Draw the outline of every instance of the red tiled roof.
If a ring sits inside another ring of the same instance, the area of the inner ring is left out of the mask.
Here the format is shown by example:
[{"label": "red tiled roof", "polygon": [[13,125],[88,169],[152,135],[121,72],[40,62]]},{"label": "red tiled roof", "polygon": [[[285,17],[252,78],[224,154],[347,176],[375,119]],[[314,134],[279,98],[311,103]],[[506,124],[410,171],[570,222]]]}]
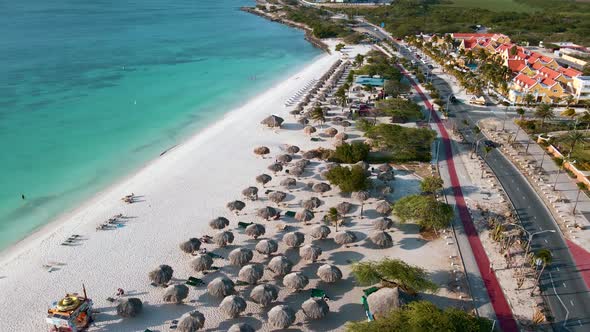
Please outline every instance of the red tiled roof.
[{"label": "red tiled roof", "polygon": [[458,39],[462,39],[481,38],[490,38],[497,34],[489,33],[453,33],[452,36],[453,38]]},{"label": "red tiled roof", "polygon": [[545,85],[550,87],[556,84],[558,83],[554,80],[550,78],[546,77],[539,73],[533,79]]},{"label": "red tiled roof", "polygon": [[507,62],[509,69],[513,72],[519,72],[526,66],[524,60],[513,59],[509,59]]},{"label": "red tiled roof", "polygon": [[542,66],[538,70],[539,72],[543,74],[543,76],[550,78],[554,80],[555,79],[561,75],[560,73],[548,67]]},{"label": "red tiled roof", "polygon": [[574,77],[582,75],[582,72],[572,68],[567,68],[559,67],[558,70],[564,75],[570,77]]},{"label": "red tiled roof", "polygon": [[521,83],[526,85],[529,87],[530,87],[536,84],[537,82],[535,79],[531,78],[524,74],[520,73],[515,77],[515,81],[521,82]]},{"label": "red tiled roof", "polygon": [[543,54],[540,58],[543,62],[548,63],[552,62],[553,60],[553,58],[547,56],[543,56]]},{"label": "red tiled roof", "polygon": [[513,46],[514,45],[509,43],[505,43],[500,45],[496,48],[496,52],[503,52],[508,50],[509,51]]},{"label": "red tiled roof", "polygon": [[531,65],[531,66],[534,70],[538,70],[544,67],[543,64],[540,63],[540,62],[536,62]]}]

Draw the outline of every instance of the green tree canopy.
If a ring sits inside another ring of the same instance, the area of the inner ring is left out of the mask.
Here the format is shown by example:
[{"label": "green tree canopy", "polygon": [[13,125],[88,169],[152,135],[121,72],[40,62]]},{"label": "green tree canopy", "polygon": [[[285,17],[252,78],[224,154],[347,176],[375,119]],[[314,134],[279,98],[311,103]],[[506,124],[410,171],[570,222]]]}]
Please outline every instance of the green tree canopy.
[{"label": "green tree canopy", "polygon": [[386,95],[396,98],[401,94],[409,93],[410,89],[410,85],[400,80],[391,79],[386,81],[383,88]]},{"label": "green tree canopy", "polygon": [[423,117],[420,106],[412,101],[401,98],[390,98],[392,99],[387,99],[377,102],[377,110],[382,113],[386,114],[392,117],[392,120],[403,121],[401,122],[410,121],[414,121],[422,119]]},{"label": "green tree canopy", "polygon": [[342,192],[349,193],[357,191],[361,191],[365,190],[369,188],[371,184],[370,180],[367,178],[367,174],[363,168],[359,166],[345,167],[338,165],[330,170],[327,174],[327,178],[330,183],[339,187]]},{"label": "green tree canopy", "polygon": [[330,160],[335,162],[351,164],[357,162],[366,160],[368,154],[370,150],[370,147],[362,142],[354,142],[350,144],[344,143],[336,148],[331,157]]},{"label": "green tree canopy", "polygon": [[431,145],[435,137],[435,133],[431,129],[425,128],[409,128],[393,124],[388,124],[383,123],[369,127],[365,134],[369,138],[373,139],[379,148],[392,154],[392,159],[398,161],[430,161],[431,157]]},{"label": "green tree canopy", "polygon": [[415,221],[421,228],[428,230],[434,229],[436,230],[448,227],[449,226],[454,214],[452,207],[448,204],[438,201],[433,196],[411,195],[402,198],[393,205],[393,212],[400,220],[402,222]]},{"label": "green tree canopy", "polygon": [[443,181],[440,177],[436,176],[430,176],[423,178],[420,184],[421,191],[425,193],[432,194],[436,193],[437,191],[442,189],[443,187],[444,182]]},{"label": "green tree canopy", "polygon": [[427,271],[419,267],[410,265],[403,261],[398,259],[386,258],[380,261],[375,261],[357,262],[352,265],[352,273],[359,284],[367,286],[380,283],[384,286],[398,286],[410,293],[422,292],[426,291],[430,292],[434,292],[439,288],[436,284],[429,280]]}]

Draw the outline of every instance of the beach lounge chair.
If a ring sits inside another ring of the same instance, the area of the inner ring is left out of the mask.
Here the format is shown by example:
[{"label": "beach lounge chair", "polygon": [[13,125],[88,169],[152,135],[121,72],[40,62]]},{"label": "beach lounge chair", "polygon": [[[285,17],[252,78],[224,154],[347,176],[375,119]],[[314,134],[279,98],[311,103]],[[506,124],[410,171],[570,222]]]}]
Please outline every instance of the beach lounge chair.
[{"label": "beach lounge chair", "polygon": [[310,141],[317,142],[321,141],[321,139],[316,137],[315,137],[310,139],[312,140]]},{"label": "beach lounge chair", "polygon": [[296,212],[294,211],[287,211],[286,213],[285,211],[285,216],[287,217],[294,218],[296,214]]},{"label": "beach lounge chair", "polygon": [[205,284],[203,280],[198,278],[191,277],[190,276],[186,282],[186,285],[197,287]]},{"label": "beach lounge chair", "polygon": [[363,290],[363,293],[366,295],[364,296],[368,296],[373,293],[380,289],[380,287],[373,286],[375,287],[371,287]]},{"label": "beach lounge chair", "polygon": [[265,191],[266,196],[267,195],[272,192],[274,192],[274,190],[269,190],[271,189]]},{"label": "beach lounge chair", "polygon": [[367,317],[367,320],[370,322],[374,320],[374,318],[371,312],[370,311],[368,303],[367,298],[366,296],[362,296],[362,304],[365,310],[365,313]]},{"label": "beach lounge chair", "polygon": [[238,222],[238,227],[241,228],[245,228],[249,226],[250,225],[255,224],[252,222],[248,223],[244,222]]},{"label": "beach lounge chair", "polygon": [[237,280],[236,279],[235,285],[238,286],[247,286],[250,284],[248,283],[243,281]]},{"label": "beach lounge chair", "polygon": [[207,252],[208,255],[214,259],[224,259],[224,257],[220,255],[210,252]]},{"label": "beach lounge chair", "polygon": [[315,297],[324,298],[328,298],[325,291],[321,289],[313,288],[312,287],[310,297],[314,298]]}]

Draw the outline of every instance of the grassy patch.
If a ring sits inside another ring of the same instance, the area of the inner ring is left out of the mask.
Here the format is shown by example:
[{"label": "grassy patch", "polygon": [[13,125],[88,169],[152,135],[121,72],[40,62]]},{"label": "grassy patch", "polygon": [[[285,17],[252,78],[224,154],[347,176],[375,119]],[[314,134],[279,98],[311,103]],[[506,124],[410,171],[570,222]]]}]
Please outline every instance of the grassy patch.
[{"label": "grassy patch", "polygon": [[452,0],[451,6],[457,6],[467,8],[479,8],[488,10],[496,12],[511,11],[518,12],[526,12],[539,8],[534,6],[524,3],[513,0],[490,0],[486,1],[476,0]]}]

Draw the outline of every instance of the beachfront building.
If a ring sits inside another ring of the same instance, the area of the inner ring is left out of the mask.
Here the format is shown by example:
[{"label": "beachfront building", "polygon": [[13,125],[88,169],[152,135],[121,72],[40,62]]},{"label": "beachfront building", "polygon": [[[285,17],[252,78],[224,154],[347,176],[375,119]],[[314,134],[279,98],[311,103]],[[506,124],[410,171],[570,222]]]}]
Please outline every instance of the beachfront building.
[{"label": "beachfront building", "polygon": [[576,102],[578,102],[586,100],[590,100],[590,76],[577,76],[572,80],[573,95]]},{"label": "beachfront building", "polygon": [[459,43],[458,48],[466,51],[470,50],[474,50],[480,48],[485,50],[490,53],[494,53],[497,46],[502,45],[500,44],[510,43],[511,41],[509,37],[503,34],[489,33],[452,33],[451,36],[455,41]]},{"label": "beachfront building", "polygon": [[[532,77],[520,72],[513,80],[509,92],[509,100],[514,103],[520,104],[533,103],[559,103],[566,94],[564,87],[556,81],[550,78],[539,75]],[[533,96],[531,100],[527,97],[527,95]]]}]

